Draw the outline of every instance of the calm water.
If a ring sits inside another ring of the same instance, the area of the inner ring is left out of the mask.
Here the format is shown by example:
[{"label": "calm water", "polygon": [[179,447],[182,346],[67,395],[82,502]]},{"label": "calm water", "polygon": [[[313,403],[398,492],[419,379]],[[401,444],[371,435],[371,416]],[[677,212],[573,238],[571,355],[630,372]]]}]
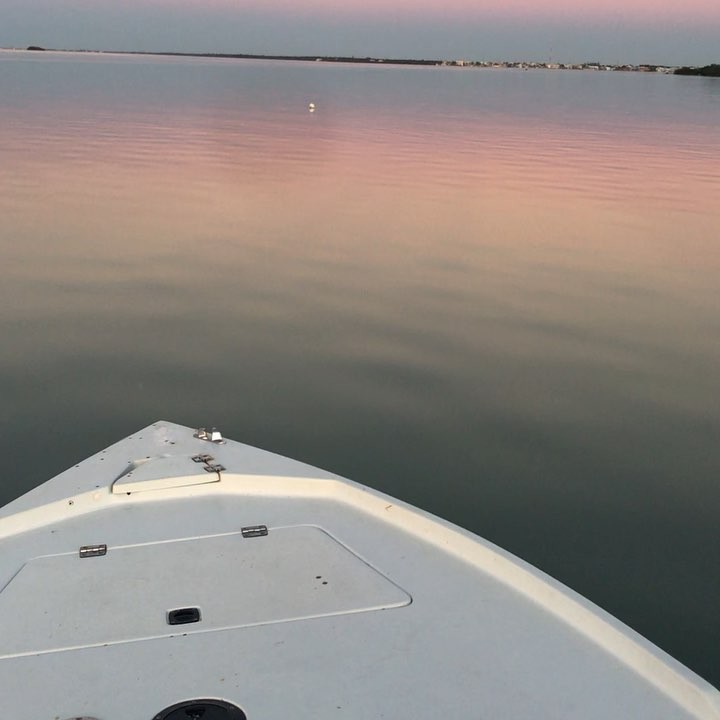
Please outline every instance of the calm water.
[{"label": "calm water", "polygon": [[2,52],[0,70],[0,450],[6,459],[0,501],[9,500],[94,451],[161,417],[190,425],[216,424],[229,436],[319,465],[413,502],[493,540],[593,599],[715,684],[720,686],[720,536],[720,80],[638,74],[461,70],[13,53]]}]

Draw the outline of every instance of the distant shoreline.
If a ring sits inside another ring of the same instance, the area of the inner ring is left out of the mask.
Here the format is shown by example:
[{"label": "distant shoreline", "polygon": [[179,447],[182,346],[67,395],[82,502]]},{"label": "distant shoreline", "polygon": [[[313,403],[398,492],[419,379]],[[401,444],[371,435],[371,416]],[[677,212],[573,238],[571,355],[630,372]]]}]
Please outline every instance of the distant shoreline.
[{"label": "distant shoreline", "polygon": [[353,56],[291,55],[241,53],[216,53],[157,51],[72,50],[68,49],[54,49],[31,45],[26,48],[7,48],[7,50],[99,54],[210,58],[217,59],[236,59],[338,63],[413,66],[496,68],[570,70],[645,72],[685,75],[720,76],[720,65],[694,66],[681,66],[646,64],[610,64],[594,62],[578,63],[566,63],[523,61],[484,61],[433,59],[359,57]]},{"label": "distant shoreline", "polygon": [[238,53],[199,53],[177,52],[121,52],[116,54],[190,57],[230,59],[274,60],[287,61],[318,62],[373,64],[410,65],[436,66],[442,65],[444,61],[436,60],[393,58],[377,58],[367,57],[361,58],[350,56],[321,56],[313,55],[309,56],[252,54]]},{"label": "distant shoreline", "polygon": [[702,67],[681,67],[676,70],[674,74],[681,75],[699,76],[710,77],[720,77],[720,64],[712,64]]}]

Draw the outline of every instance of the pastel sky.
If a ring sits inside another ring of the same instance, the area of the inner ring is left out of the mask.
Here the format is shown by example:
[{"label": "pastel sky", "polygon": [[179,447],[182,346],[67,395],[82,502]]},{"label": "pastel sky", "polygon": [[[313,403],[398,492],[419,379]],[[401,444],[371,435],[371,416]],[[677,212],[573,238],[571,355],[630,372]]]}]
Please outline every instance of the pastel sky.
[{"label": "pastel sky", "polygon": [[720,0],[599,0],[359,0],[0,0],[0,47],[23,47],[33,43],[54,48],[343,55],[427,58],[461,58],[477,60],[554,60],[559,62],[598,61],[610,63],[706,64],[720,61]]}]

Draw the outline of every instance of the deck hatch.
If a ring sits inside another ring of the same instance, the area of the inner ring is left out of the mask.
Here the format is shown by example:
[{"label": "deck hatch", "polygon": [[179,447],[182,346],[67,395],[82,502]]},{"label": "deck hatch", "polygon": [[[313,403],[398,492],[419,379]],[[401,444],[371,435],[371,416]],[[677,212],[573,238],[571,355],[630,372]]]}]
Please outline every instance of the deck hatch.
[{"label": "deck hatch", "polygon": [[[242,532],[129,546],[115,546],[97,563],[80,559],[77,552],[29,560],[0,594],[0,656],[47,652],[172,635],[242,627],[377,610],[410,604],[409,595],[321,529],[307,525],[273,529],[259,541],[244,538]],[[168,625],[168,612],[175,609],[197,609],[199,621],[176,628]],[[90,602],[94,612],[86,612]]]},{"label": "deck hatch", "polygon": [[128,467],[115,481],[112,486],[112,494],[121,494],[152,491],[206,484],[219,481],[220,477],[219,473],[225,470],[224,466],[216,462],[212,456],[205,454],[191,456],[186,455],[145,457],[135,460]]}]

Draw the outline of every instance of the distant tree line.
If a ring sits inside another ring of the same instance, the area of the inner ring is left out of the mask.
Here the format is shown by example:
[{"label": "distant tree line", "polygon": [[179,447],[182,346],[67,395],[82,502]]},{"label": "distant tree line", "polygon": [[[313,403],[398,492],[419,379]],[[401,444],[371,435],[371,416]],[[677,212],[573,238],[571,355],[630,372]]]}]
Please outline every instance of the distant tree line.
[{"label": "distant tree line", "polygon": [[705,77],[720,77],[720,64],[711,64],[703,67],[681,67],[675,70],[675,74],[680,75],[707,76]]}]

